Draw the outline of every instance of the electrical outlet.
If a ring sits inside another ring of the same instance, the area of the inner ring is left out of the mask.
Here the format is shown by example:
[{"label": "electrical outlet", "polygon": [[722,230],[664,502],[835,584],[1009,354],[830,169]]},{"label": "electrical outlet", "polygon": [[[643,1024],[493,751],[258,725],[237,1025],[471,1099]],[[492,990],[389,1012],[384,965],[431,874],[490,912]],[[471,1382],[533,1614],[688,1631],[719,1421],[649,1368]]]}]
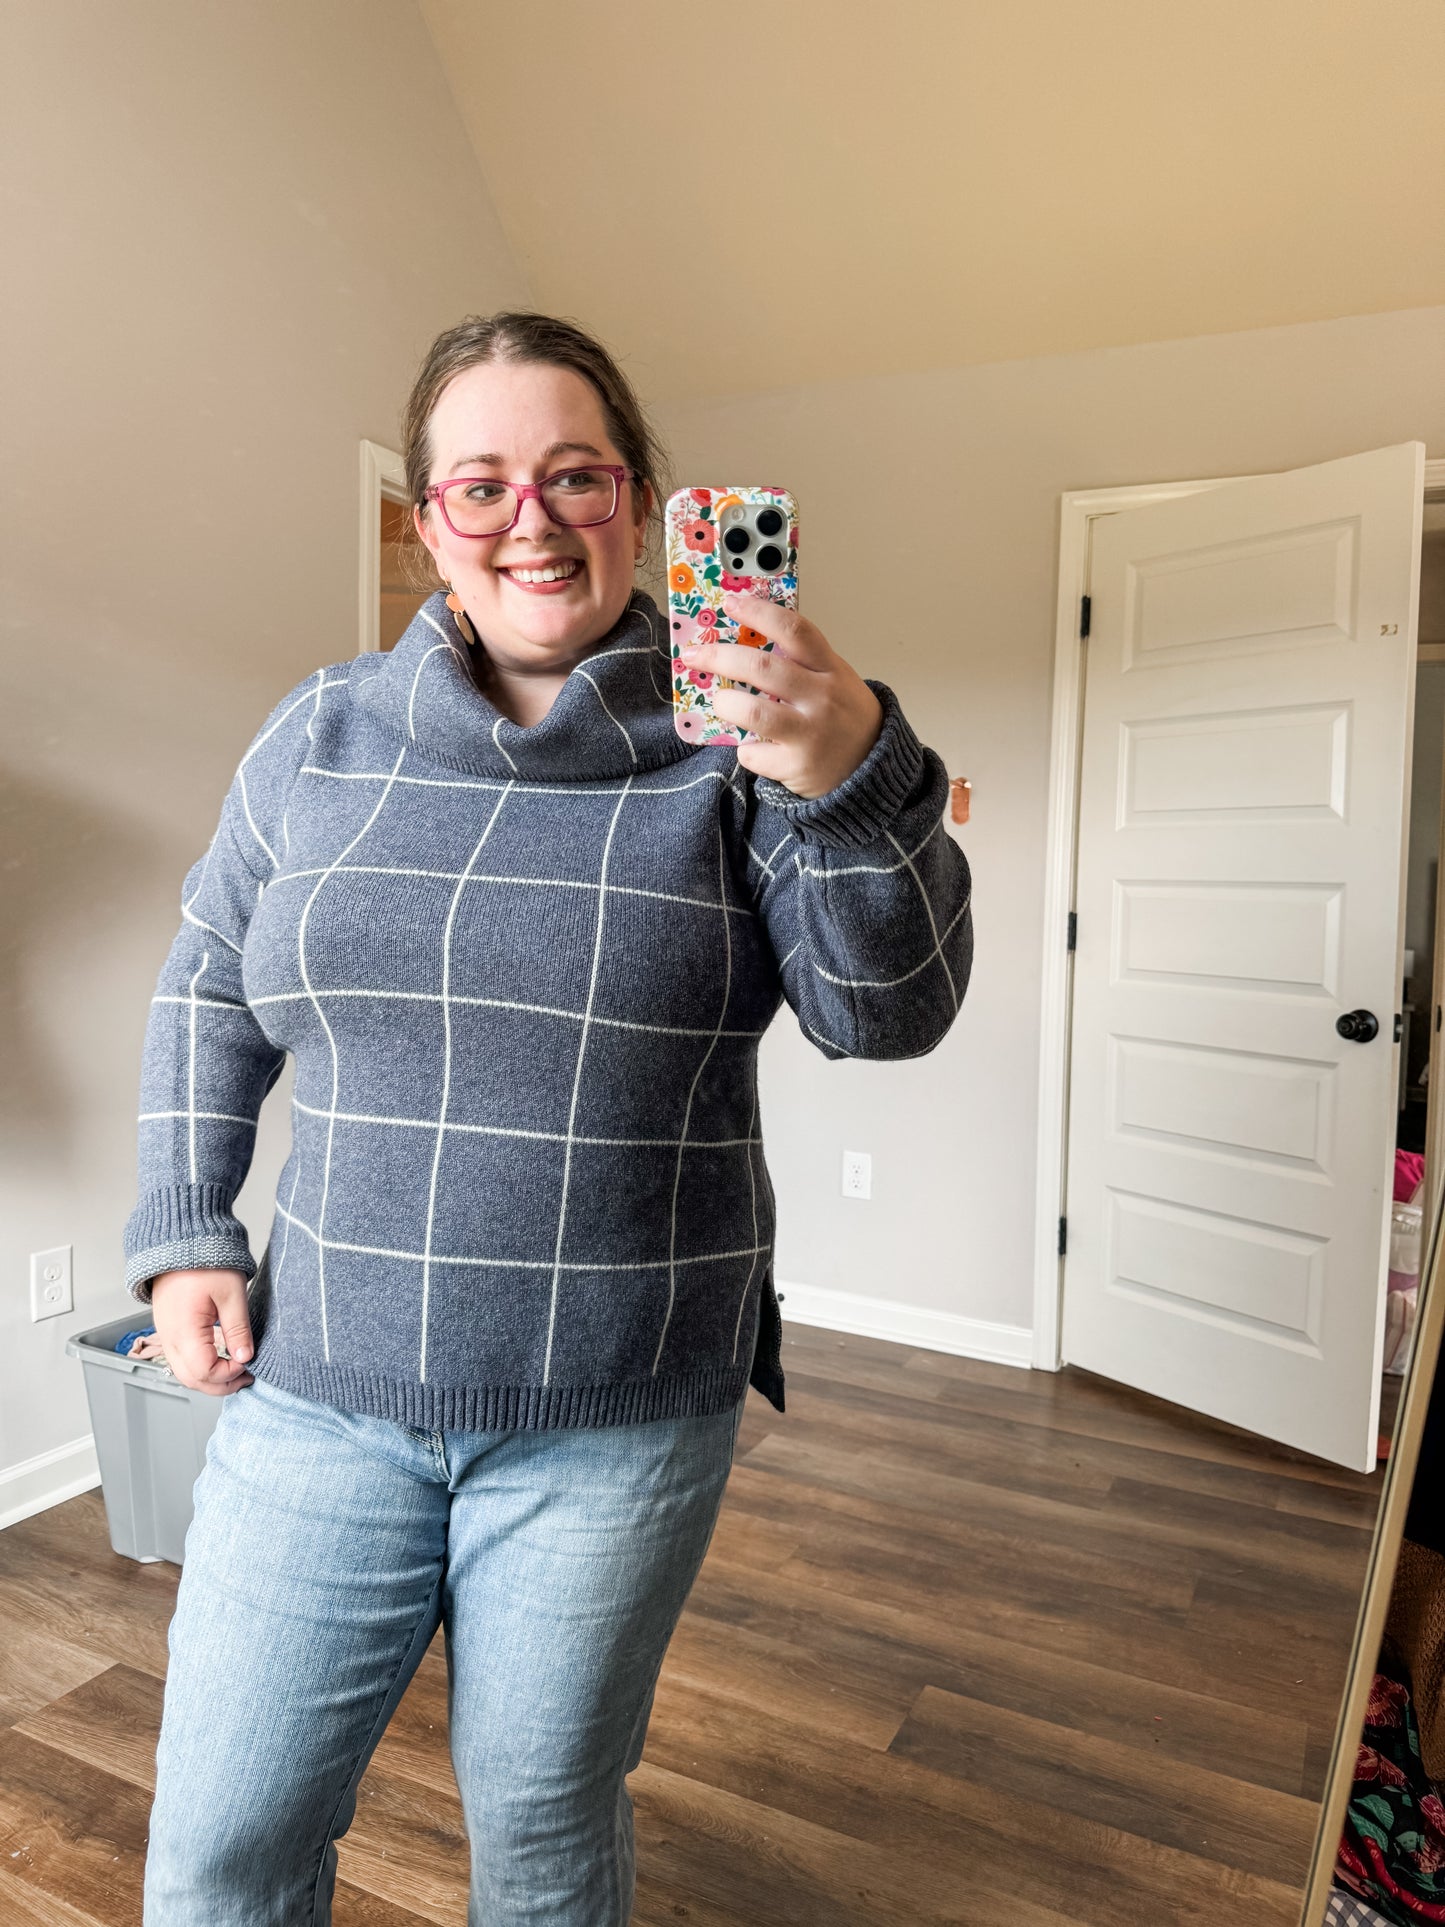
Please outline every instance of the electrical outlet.
[{"label": "electrical outlet", "polygon": [[845,1196],[866,1199],[871,1198],[871,1155],[865,1152],[845,1150],[843,1154],[841,1193]]},{"label": "electrical outlet", "polygon": [[73,1311],[72,1264],[72,1247],[66,1246],[31,1254],[30,1274],[31,1318],[37,1321]]}]

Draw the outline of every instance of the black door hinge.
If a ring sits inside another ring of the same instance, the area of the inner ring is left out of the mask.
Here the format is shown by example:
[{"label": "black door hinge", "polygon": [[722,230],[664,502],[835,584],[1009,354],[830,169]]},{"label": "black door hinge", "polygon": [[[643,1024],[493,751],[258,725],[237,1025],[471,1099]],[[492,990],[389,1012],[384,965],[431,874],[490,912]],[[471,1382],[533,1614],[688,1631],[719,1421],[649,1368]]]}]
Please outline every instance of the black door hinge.
[{"label": "black door hinge", "polygon": [[1060,1257],[1066,1255],[1067,1243],[1067,1217],[1061,1216],[1059,1220],[1058,1247],[1058,1253]]},{"label": "black door hinge", "polygon": [[1068,915],[1067,938],[1067,950],[1071,953],[1076,951],[1077,937],[1077,913],[1072,911]]},{"label": "black door hinge", "polygon": [[1080,639],[1086,639],[1090,636],[1092,599],[1090,594],[1084,594],[1081,600],[1080,631]]},{"label": "black door hinge", "polygon": [[1394,1017],[1394,1041],[1398,1043],[1402,1040],[1403,1026],[1403,1013],[1396,1013]]}]

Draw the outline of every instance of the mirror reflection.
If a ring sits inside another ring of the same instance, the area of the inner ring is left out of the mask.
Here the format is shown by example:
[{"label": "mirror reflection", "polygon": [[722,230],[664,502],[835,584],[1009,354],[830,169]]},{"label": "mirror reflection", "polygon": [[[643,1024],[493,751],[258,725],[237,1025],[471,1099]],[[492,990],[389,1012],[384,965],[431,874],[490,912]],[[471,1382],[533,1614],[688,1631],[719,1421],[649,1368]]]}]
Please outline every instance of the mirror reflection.
[{"label": "mirror reflection", "polygon": [[1335,1855],[1325,1921],[1350,1927],[1428,1920],[1441,1903],[1441,1869],[1445,1862],[1445,1813],[1438,1790],[1445,1779],[1441,1724],[1441,1689],[1445,1674],[1445,1551],[1438,1499],[1445,1442],[1445,1408],[1437,1370],[1429,1395],[1403,1530],[1388,1537],[1394,1575],[1378,1577],[1385,1625],[1377,1647],[1369,1649],[1366,1708],[1339,1770],[1349,1778],[1348,1801]]},{"label": "mirror reflection", "polygon": [[893,20],[808,0],[727,45],[656,5],[511,14],[440,0],[194,10],[140,0],[106,14],[62,4],[16,17],[14,394],[4,948],[10,1314],[0,1373],[0,1926],[175,1927],[229,1921],[1040,1927],[1430,1919],[1445,1848],[1433,1377],[1445,1304],[1430,1279],[1445,1166],[1441,853],[1445,787],[1445,308],[1428,249],[1428,133],[1372,136],[1376,95],[1402,130],[1432,128],[1425,26],[1300,6],[1291,32],[1121,8],[1086,32],[1051,0],[997,18],[918,0]]}]

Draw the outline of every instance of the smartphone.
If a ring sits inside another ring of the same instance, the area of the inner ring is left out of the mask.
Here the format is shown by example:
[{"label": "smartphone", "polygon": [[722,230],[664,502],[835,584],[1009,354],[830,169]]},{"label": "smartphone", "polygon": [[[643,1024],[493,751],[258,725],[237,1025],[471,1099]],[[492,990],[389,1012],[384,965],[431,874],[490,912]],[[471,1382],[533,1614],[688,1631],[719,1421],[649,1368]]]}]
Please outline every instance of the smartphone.
[{"label": "smartphone", "polygon": [[797,608],[797,507],[789,491],[768,487],[694,487],[675,491],[666,504],[665,526],[674,728],[686,741],[708,745],[735,745],[750,740],[753,733],[718,717],[712,705],[712,690],[736,686],[734,682],[679,662],[678,650],[694,642],[714,641],[768,649],[774,645],[757,630],[726,615],[720,602],[724,593],[763,594],[789,608]]}]

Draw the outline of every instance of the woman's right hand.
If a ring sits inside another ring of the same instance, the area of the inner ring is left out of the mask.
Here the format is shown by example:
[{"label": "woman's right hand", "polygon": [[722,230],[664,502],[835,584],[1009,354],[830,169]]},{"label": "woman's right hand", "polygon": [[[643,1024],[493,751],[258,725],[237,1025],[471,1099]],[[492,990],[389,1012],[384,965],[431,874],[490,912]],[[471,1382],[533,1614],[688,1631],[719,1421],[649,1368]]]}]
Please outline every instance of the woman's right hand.
[{"label": "woman's right hand", "polygon": [[[222,1397],[254,1382],[244,1363],[254,1355],[245,1277],[239,1270],[191,1269],[162,1272],[152,1282],[150,1304],[167,1363],[183,1386]],[[216,1349],[214,1327],[219,1323],[230,1357],[222,1357]]]}]

